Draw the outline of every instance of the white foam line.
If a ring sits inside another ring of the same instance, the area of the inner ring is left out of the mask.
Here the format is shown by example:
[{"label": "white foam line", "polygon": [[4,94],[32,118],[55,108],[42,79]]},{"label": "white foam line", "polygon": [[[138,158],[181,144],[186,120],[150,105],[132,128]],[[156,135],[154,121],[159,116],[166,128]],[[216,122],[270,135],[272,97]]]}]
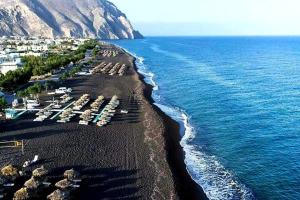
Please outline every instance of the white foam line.
[{"label": "white foam line", "polygon": [[[251,190],[237,180],[233,174],[224,168],[215,156],[209,155],[202,151],[195,148],[201,148],[192,144],[191,143],[196,135],[196,133],[193,127],[189,122],[189,118],[185,111],[177,107],[167,105],[161,102],[159,97],[156,93],[158,92],[158,86],[154,80],[154,74],[148,70],[144,63],[144,58],[140,57],[124,48],[120,47],[130,54],[136,57],[136,64],[138,68],[138,72],[145,76],[147,83],[151,84],[155,88],[152,95],[156,105],[164,112],[175,120],[184,124],[185,133],[180,143],[185,153],[185,162],[187,166],[187,169],[192,178],[202,187],[205,193],[210,200],[225,200],[230,199],[253,200],[255,198]],[[182,61],[189,62],[189,64],[195,64],[194,62],[190,61],[180,54],[174,53],[171,56],[176,58]],[[171,53],[160,49],[158,45],[152,46],[152,50],[162,54]]]},{"label": "white foam line", "polygon": [[144,58],[139,56],[134,53],[129,51],[129,50],[118,45],[114,44],[116,46],[122,49],[129,54],[134,56],[136,59],[136,61],[137,71],[145,77],[145,82],[153,86],[153,90],[155,91],[159,90],[159,86],[158,85],[155,81],[155,75],[151,72],[149,72],[149,71],[144,63],[145,59]]},{"label": "white foam line", "polygon": [[234,174],[229,171],[225,169],[215,156],[209,155],[204,152],[197,149],[191,143],[195,137],[196,133],[194,129],[189,122],[189,117],[183,112],[181,113],[184,124],[185,130],[185,134],[181,141],[181,145],[186,153],[185,161],[189,172],[194,179],[203,189],[207,196],[211,200],[220,200],[233,199],[250,200],[255,199],[251,190],[241,183],[235,178]]}]

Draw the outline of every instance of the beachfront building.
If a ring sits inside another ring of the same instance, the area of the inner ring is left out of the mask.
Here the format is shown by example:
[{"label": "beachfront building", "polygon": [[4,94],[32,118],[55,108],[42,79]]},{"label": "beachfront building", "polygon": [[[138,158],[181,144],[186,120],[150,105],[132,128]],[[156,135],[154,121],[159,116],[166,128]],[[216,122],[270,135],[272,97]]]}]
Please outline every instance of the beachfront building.
[{"label": "beachfront building", "polygon": [[78,49],[79,45],[83,44],[83,43],[89,39],[85,38],[83,39],[69,38],[63,38],[49,39],[37,37],[0,37],[0,72],[5,75],[9,71],[13,71],[17,69],[22,67],[21,57],[28,56],[44,56],[50,53],[59,53],[63,50],[69,50],[74,51]]},{"label": "beachfront building", "polygon": [[16,70],[17,69],[22,67],[22,62],[20,57],[17,57],[9,55],[0,55],[0,72],[5,75],[7,72]]},{"label": "beachfront building", "polygon": [[38,56],[43,56],[46,54],[43,52],[38,52],[30,51],[26,51],[24,52],[20,52],[19,56],[20,54],[20,57],[29,56],[33,56],[40,57]]},{"label": "beachfront building", "polygon": [[26,51],[41,52],[48,51],[49,49],[49,45],[47,44],[38,44],[40,45],[34,44],[35,45],[31,44],[33,45],[25,45],[17,46],[16,48],[17,52],[26,52]]}]

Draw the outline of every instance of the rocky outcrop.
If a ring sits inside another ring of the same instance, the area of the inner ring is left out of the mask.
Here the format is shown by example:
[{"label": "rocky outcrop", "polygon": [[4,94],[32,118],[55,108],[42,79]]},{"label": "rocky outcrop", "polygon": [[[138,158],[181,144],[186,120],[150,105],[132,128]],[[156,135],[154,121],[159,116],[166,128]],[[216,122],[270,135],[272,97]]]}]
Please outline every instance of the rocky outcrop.
[{"label": "rocky outcrop", "polygon": [[50,38],[57,37],[97,37],[101,39],[131,39],[142,38],[142,35],[138,31],[134,30],[130,22],[127,18],[125,14],[120,11],[113,3],[105,0],[0,0],[0,36],[7,36],[15,35],[20,36],[41,36]]}]

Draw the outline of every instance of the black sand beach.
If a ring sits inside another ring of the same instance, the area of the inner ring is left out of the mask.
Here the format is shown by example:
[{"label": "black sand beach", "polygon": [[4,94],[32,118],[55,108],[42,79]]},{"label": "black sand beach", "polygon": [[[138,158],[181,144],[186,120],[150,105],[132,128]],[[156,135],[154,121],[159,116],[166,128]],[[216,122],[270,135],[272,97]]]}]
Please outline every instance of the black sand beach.
[{"label": "black sand beach", "polygon": [[50,180],[56,180],[67,169],[74,168],[82,174],[83,181],[75,199],[206,199],[202,190],[188,175],[184,161],[184,153],[179,143],[180,139],[179,126],[176,122],[159,110],[153,103],[151,96],[152,88],[143,81],[143,77],[137,73],[133,57],[124,52],[113,58],[100,58],[99,62],[105,59],[106,62],[123,63],[131,67],[125,76],[121,77],[117,76],[97,75],[77,77],[66,81],[65,86],[73,88],[72,96],[76,99],[86,92],[94,99],[99,95],[104,95],[108,100],[115,94],[119,96],[121,104],[120,109],[129,110],[128,114],[117,114],[110,125],[100,128],[94,125],[85,126],[79,125],[77,118],[66,124],[60,124],[50,120],[41,123],[33,122],[34,114],[27,114],[18,119],[1,124],[0,135],[0,141],[19,139],[25,140],[25,155],[21,154],[20,150],[0,150],[0,166],[7,164],[22,165],[25,160],[32,159],[34,155],[38,154],[42,160],[33,168],[43,165],[50,170]]}]

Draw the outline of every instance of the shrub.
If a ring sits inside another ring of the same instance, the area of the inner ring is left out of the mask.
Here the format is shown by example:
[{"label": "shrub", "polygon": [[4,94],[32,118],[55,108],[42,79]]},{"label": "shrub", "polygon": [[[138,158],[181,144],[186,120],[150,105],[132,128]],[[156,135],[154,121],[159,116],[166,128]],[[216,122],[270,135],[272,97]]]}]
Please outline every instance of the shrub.
[{"label": "shrub", "polygon": [[6,98],[1,97],[3,98],[0,98],[0,112],[4,110],[2,109],[5,109],[7,105],[7,103],[5,99]]},{"label": "shrub", "polygon": [[35,95],[41,93],[43,89],[43,86],[39,83],[35,83],[35,84],[29,87],[22,91],[18,91],[17,94],[20,97],[27,97],[31,95]]},{"label": "shrub", "polygon": [[[95,48],[97,44],[97,40],[90,40],[79,46],[78,50],[71,52],[67,52],[64,54],[52,54],[45,57],[27,56],[22,58],[24,65],[22,69],[18,69],[14,71],[10,71],[5,75],[0,74],[0,86],[3,90],[8,91],[14,91],[17,87],[26,83],[30,80],[31,76],[39,76],[44,75],[54,70],[67,65],[72,62],[75,63],[79,61],[85,57],[86,50]],[[60,78],[67,78],[69,74],[65,74]]]},{"label": "shrub", "polygon": [[68,72],[64,72],[60,77],[60,80],[64,80],[63,81],[70,77],[70,74]]}]

